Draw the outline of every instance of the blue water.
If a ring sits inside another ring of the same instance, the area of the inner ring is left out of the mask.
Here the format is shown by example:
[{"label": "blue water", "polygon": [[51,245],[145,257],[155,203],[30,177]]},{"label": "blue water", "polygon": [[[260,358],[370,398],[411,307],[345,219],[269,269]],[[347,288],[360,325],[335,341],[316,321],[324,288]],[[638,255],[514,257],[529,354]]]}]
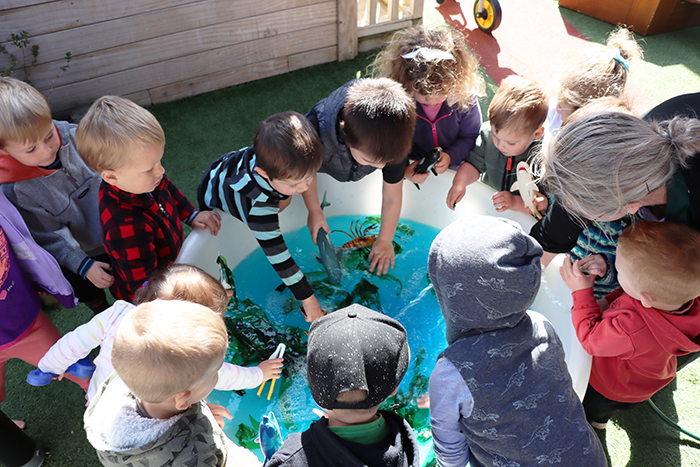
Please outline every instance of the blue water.
[{"label": "blue water", "polygon": [[[374,294],[372,285],[367,286],[364,298],[368,306],[396,319],[407,329],[411,354],[411,364],[401,384],[396,398],[390,398],[391,407],[411,421],[419,437],[422,453],[421,457],[425,462],[430,447],[428,410],[416,408],[415,398],[427,390],[427,380],[439,354],[446,346],[444,321],[428,279],[427,257],[430,244],[438,232],[436,228],[410,221],[401,220],[395,240],[402,250],[396,255],[396,267],[386,276],[379,277],[368,272],[361,252],[347,253],[341,262],[346,267],[341,284],[335,288],[328,282],[324,269],[317,260],[318,248],[313,244],[306,228],[285,234],[285,240],[294,259],[313,284],[323,309],[331,311],[341,299],[351,294],[354,301],[363,300],[362,293],[352,293],[359,282],[367,281],[378,289]],[[292,380],[282,383],[278,379],[270,402],[266,398],[271,383],[267,382],[261,396],[256,396],[257,388],[244,391],[214,391],[207,400],[228,408],[235,419],[226,422],[225,431],[232,440],[249,448],[263,459],[258,445],[252,442],[262,415],[273,410],[281,426],[283,439],[289,432],[302,431],[318,418],[311,412],[317,406],[307,388],[305,358],[301,357],[284,359]],[[260,307],[272,323],[299,328],[304,331],[297,333],[305,339],[309,324],[304,321],[289,290],[275,291],[281,281],[259,248],[233,270],[239,300],[248,299]],[[352,222],[359,219],[361,224],[366,217],[340,216],[327,219],[330,229],[350,232]],[[343,233],[334,232],[329,235],[336,248],[351,238]],[[283,342],[288,336],[271,333],[274,342]],[[235,357],[233,346],[228,361]],[[238,312],[230,306],[229,314]],[[378,233],[378,228],[367,233]],[[416,366],[417,356],[420,364]]]}]

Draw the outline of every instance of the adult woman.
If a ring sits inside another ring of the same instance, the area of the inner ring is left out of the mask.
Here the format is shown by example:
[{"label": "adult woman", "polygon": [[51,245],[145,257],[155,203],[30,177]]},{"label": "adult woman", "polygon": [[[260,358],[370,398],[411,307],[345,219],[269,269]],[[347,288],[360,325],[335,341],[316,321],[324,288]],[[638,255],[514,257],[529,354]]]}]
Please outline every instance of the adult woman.
[{"label": "adult woman", "polygon": [[659,105],[641,118],[617,112],[596,113],[582,117],[564,127],[548,147],[544,148],[540,158],[540,176],[548,191],[556,197],[557,203],[544,220],[534,226],[530,233],[540,242],[551,258],[554,254],[570,251],[587,222],[593,220],[614,220],[638,211],[644,219],[680,222],[700,230],[700,157],[695,157],[700,150],[700,120],[695,119],[700,112],[700,92],[676,97]]}]

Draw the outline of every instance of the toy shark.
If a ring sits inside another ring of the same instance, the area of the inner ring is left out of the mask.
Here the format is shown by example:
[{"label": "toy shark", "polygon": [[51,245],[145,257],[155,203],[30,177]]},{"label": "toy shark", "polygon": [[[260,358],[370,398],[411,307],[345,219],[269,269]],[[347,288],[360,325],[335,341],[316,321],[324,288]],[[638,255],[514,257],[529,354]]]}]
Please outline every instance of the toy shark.
[{"label": "toy shark", "polygon": [[282,443],[281,435],[279,425],[273,412],[269,412],[269,415],[263,415],[259,427],[259,437],[254,441],[260,443],[261,449],[265,457],[265,460],[262,467],[264,467],[268,461],[279,449]]},{"label": "toy shark", "polygon": [[534,217],[538,219],[543,217],[534,205],[535,195],[539,190],[534,181],[534,177],[527,162],[522,161],[517,164],[516,169],[517,180],[510,189],[511,192],[515,191],[519,191],[526,207],[529,208]]},{"label": "toy shark", "polygon": [[339,284],[341,281],[343,274],[340,264],[340,255],[337,249],[333,245],[328,235],[323,228],[320,228],[317,235],[317,242],[319,250],[319,255],[318,259],[324,267],[327,274],[332,283]]}]

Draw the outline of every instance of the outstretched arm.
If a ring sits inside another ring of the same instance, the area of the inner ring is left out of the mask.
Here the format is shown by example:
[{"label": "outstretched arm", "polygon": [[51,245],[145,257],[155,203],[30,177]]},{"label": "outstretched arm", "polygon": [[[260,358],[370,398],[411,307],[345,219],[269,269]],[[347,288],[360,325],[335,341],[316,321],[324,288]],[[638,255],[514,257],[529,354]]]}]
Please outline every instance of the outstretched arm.
[{"label": "outstretched arm", "polygon": [[402,203],[403,185],[403,179],[397,183],[390,184],[385,181],[383,183],[382,196],[381,225],[379,234],[374,244],[369,256],[370,264],[369,271],[374,272],[378,275],[386,274],[391,267],[393,270],[395,258],[393,244],[393,240],[400,216]]},{"label": "outstretched arm", "polygon": [[327,233],[331,233],[320,205],[317,186],[317,175],[314,175],[308,189],[302,193],[302,197],[308,212],[307,224],[314,244],[317,244],[317,235],[320,228],[323,228]]}]

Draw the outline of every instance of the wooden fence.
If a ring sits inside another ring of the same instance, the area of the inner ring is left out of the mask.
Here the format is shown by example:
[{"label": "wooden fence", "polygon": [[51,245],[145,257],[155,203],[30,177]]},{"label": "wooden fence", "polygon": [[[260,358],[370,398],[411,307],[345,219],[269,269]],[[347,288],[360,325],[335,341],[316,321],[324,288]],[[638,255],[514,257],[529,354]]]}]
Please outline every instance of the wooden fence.
[{"label": "wooden fence", "polygon": [[[30,82],[47,95],[54,112],[61,113],[77,106],[88,104],[98,97],[107,94],[121,95],[143,105],[173,100],[326,62],[352,59],[358,52],[381,46],[376,37],[420,21],[424,0],[323,0],[150,0],[128,1],[93,0],[3,0],[0,6],[0,44],[21,62],[12,76],[23,80],[21,51],[9,42],[11,33],[28,32],[30,44],[40,45],[36,63],[28,68]],[[68,70],[54,81],[65,61],[66,51],[72,55]],[[8,58],[0,55],[0,72],[9,66]],[[26,47],[27,63],[33,61]]]}]

